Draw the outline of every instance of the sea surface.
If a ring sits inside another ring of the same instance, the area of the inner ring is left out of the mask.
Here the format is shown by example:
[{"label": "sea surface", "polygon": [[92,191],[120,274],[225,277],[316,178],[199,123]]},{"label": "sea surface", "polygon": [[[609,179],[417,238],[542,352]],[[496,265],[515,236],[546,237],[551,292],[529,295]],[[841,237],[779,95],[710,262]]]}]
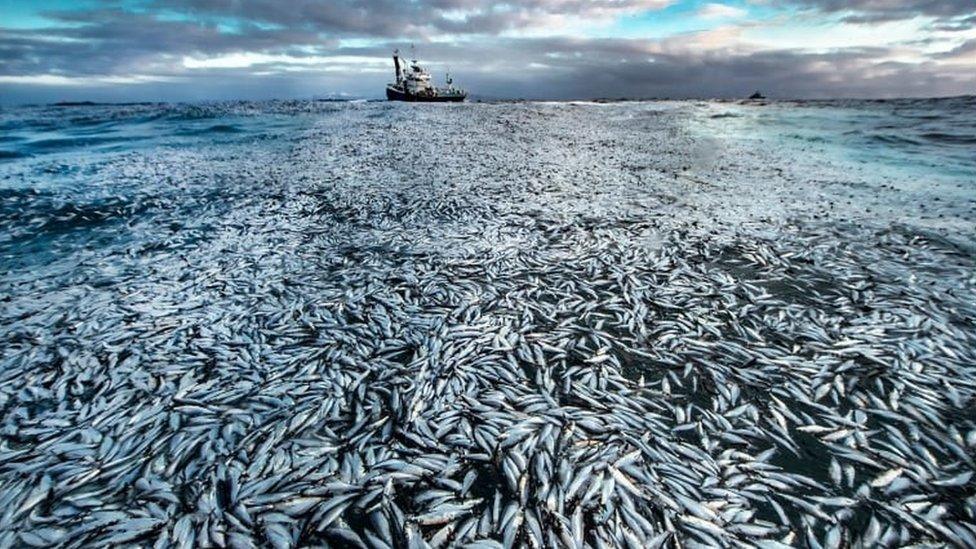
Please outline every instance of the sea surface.
[{"label": "sea surface", "polygon": [[976,545],[976,96],[930,100],[767,102],[484,103],[420,105],[379,102],[295,102],[28,106],[0,109],[0,546],[226,546],[475,547],[900,546],[912,544]]}]

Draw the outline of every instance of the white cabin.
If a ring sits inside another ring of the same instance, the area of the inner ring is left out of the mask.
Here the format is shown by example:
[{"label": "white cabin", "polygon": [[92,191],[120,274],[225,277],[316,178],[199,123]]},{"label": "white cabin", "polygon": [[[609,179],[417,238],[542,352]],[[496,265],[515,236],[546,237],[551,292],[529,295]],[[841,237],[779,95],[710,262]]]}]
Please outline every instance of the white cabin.
[{"label": "white cabin", "polygon": [[410,70],[405,72],[404,79],[404,86],[408,93],[419,95],[427,94],[433,92],[430,73],[419,65],[414,59],[409,66]]}]

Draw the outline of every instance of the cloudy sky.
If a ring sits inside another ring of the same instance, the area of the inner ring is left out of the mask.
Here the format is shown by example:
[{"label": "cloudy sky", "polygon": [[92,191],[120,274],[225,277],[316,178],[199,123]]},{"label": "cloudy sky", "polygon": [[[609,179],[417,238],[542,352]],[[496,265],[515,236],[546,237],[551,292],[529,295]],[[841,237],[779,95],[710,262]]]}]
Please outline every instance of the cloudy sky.
[{"label": "cloudy sky", "polygon": [[409,51],[412,43],[440,80],[448,68],[459,83],[481,98],[700,97],[742,97],[759,88],[772,97],[877,97],[976,94],[976,0],[522,0],[502,2],[479,0],[0,0],[0,104],[74,100],[114,101],[285,98],[342,95],[377,98],[392,75],[391,50]]}]

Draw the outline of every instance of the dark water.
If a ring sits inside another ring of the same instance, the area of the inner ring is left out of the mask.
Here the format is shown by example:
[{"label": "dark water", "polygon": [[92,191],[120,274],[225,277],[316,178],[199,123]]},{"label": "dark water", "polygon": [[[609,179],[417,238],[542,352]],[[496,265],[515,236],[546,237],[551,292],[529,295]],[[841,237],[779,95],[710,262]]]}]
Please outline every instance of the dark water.
[{"label": "dark water", "polygon": [[336,107],[322,106],[315,103],[274,103],[260,104],[235,102],[198,105],[151,104],[42,106],[8,109],[0,112],[0,158],[11,159],[83,152],[87,154],[118,152],[153,146],[192,146],[198,140],[214,140],[218,142],[237,134],[255,139],[279,138],[282,133],[299,125],[302,114],[327,112]]}]

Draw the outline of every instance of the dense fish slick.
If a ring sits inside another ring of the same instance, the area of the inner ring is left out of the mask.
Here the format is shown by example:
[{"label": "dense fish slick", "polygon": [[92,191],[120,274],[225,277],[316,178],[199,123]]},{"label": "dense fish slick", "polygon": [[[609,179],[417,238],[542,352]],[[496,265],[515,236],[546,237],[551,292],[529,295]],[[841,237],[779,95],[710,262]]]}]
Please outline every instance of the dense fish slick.
[{"label": "dense fish slick", "polygon": [[976,546],[976,306],[974,157],[964,139],[938,147],[946,157],[918,172],[886,168],[892,143],[859,149],[877,156],[852,158],[833,148],[841,139],[868,139],[817,123],[819,116],[893,120],[914,127],[911,116],[951,116],[958,104],[872,104],[582,103],[456,104],[300,102],[290,103],[33,107],[0,112],[0,226],[0,547],[595,547],[812,547]]}]

